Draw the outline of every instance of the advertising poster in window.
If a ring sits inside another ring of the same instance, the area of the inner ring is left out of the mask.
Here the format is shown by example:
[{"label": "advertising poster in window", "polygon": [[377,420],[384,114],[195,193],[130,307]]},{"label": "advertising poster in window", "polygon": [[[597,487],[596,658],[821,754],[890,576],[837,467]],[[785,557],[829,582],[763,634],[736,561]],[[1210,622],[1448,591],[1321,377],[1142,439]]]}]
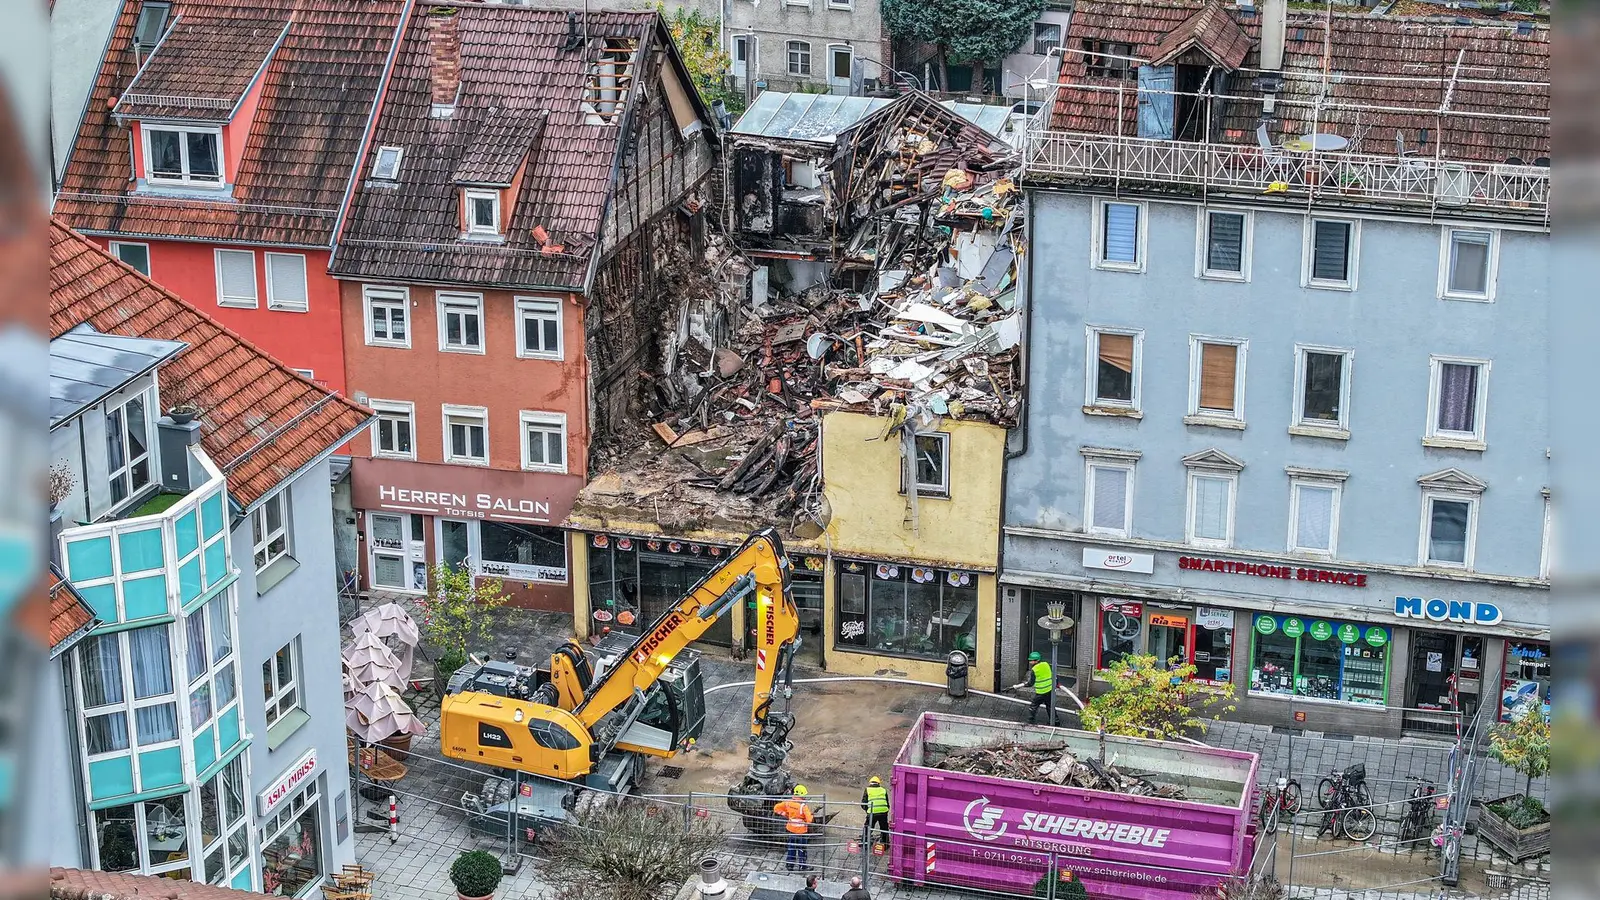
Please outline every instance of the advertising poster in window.
[{"label": "advertising poster in window", "polygon": [[1548,643],[1507,641],[1505,647],[1505,664],[1501,701],[1500,721],[1509,722],[1536,712],[1550,719],[1550,693],[1551,673],[1550,650]]},{"label": "advertising poster in window", "polygon": [[1388,652],[1392,636],[1386,627],[1306,617],[1258,614],[1253,618],[1250,693],[1295,696],[1331,702],[1384,706],[1387,698]]},{"label": "advertising poster in window", "polygon": [[1141,603],[1115,598],[1101,598],[1100,603],[1100,639],[1098,668],[1102,670],[1112,668],[1127,656],[1137,653],[1143,607]]}]

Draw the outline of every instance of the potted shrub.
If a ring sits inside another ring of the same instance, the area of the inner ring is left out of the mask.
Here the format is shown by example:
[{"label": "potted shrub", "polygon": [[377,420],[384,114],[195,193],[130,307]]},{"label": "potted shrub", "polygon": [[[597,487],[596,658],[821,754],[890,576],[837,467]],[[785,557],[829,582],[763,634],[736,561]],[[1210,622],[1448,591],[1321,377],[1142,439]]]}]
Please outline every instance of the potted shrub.
[{"label": "potted shrub", "polygon": [[442,700],[450,676],[467,664],[470,645],[485,638],[490,621],[487,614],[506,603],[502,582],[492,578],[477,578],[468,565],[436,564],[431,571],[432,590],[418,601],[419,612],[418,627],[422,641],[431,651],[435,671],[434,690]]},{"label": "potted shrub", "polygon": [[497,858],[484,850],[470,850],[462,853],[454,862],[450,870],[450,877],[458,893],[459,900],[484,900],[492,895],[502,879],[502,866]]},{"label": "potted shrub", "polygon": [[1084,884],[1069,870],[1062,869],[1052,872],[1047,871],[1036,884],[1033,893],[1033,897],[1044,898],[1052,897],[1056,900],[1090,900]]},{"label": "potted shrub", "polygon": [[1548,773],[1550,762],[1550,725],[1538,708],[1527,710],[1513,722],[1498,724],[1490,734],[1490,755],[1526,778],[1524,792],[1485,802],[1479,822],[1479,833],[1515,862],[1548,853],[1551,845],[1551,826],[1549,813],[1542,802],[1531,794],[1531,781]]}]

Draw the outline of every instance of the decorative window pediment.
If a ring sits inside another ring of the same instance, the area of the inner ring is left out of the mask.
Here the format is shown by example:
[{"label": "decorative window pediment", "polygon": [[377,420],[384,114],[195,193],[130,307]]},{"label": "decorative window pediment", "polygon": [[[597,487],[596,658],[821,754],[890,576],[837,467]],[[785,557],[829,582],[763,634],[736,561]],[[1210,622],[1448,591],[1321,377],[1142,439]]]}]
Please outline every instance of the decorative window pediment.
[{"label": "decorative window pediment", "polygon": [[1209,448],[1183,457],[1182,461],[1187,468],[1237,472],[1244,468],[1245,463],[1216,448]]},{"label": "decorative window pediment", "polygon": [[1471,494],[1481,494],[1488,486],[1486,482],[1468,474],[1458,468],[1451,467],[1418,478],[1419,485],[1426,489]]}]

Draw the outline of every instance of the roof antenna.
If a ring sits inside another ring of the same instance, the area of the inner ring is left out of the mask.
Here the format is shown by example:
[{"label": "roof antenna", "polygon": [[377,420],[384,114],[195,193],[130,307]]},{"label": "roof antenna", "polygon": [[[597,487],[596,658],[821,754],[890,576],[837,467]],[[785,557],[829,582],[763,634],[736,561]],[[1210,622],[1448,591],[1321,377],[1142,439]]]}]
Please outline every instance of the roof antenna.
[{"label": "roof antenna", "polygon": [[567,12],[567,37],[565,42],[561,49],[564,52],[569,52],[580,46],[580,38],[577,25],[576,14],[574,11],[569,9]]}]

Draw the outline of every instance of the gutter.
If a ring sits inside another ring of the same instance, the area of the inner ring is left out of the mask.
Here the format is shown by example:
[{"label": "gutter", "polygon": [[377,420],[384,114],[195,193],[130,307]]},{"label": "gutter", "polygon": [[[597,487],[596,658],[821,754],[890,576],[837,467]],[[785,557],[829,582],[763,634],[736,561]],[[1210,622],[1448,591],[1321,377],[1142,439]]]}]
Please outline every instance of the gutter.
[{"label": "gutter", "polygon": [[378,119],[381,114],[400,47],[410,22],[414,4],[405,3],[392,39],[390,49],[362,138],[345,192],[340,204],[328,245],[332,252],[329,263],[330,270],[338,251],[338,241],[344,227],[355,189],[364,168]]},{"label": "gutter", "polygon": [[368,417],[338,440],[317,454],[310,460],[274,486],[273,490],[264,493],[250,504],[239,507],[234,518],[242,518],[257,509],[275,490],[291,484],[310,470],[334,455],[337,450],[356,437],[376,420],[376,414]]}]

